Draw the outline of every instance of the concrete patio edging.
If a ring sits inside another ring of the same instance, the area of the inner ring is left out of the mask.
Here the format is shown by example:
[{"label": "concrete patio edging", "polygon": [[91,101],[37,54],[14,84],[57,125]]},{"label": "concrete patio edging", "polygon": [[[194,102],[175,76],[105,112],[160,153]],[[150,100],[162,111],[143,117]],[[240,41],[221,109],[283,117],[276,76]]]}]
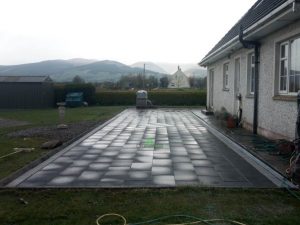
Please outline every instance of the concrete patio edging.
[{"label": "concrete patio edging", "polygon": [[226,135],[219,131],[215,128],[211,126],[204,120],[202,118],[192,111],[191,111],[195,116],[201,120],[206,128],[215,136],[236,153],[244,159],[261,173],[271,181],[277,186],[281,188],[290,188],[297,189],[299,188],[271,167],[259,159],[249,152],[249,151]]}]

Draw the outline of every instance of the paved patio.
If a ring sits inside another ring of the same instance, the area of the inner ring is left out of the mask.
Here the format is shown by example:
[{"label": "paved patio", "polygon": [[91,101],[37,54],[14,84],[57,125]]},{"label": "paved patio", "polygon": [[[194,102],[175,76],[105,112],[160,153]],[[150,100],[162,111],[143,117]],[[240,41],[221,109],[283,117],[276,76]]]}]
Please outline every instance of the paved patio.
[{"label": "paved patio", "polygon": [[101,127],[84,139],[64,150],[12,182],[7,186],[30,187],[155,187],[189,185],[233,187],[276,187],[272,182],[207,130],[201,121],[189,110],[164,109],[152,110],[142,110],[128,109],[116,117],[105,126]]}]

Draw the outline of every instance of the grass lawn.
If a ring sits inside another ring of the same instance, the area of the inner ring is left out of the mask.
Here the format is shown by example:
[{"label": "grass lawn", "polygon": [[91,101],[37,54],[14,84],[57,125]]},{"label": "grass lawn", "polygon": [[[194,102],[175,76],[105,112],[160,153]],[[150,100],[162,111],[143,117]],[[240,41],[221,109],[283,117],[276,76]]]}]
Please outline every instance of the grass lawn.
[{"label": "grass lawn", "polygon": [[[0,179],[19,169],[30,162],[46,153],[48,151],[40,149],[40,145],[47,140],[43,138],[33,137],[35,138],[11,138],[5,135],[13,131],[20,130],[25,128],[29,128],[50,125],[54,125],[58,124],[58,109],[47,109],[43,110],[0,110],[0,118],[17,120],[30,122],[29,125],[5,128],[0,128],[0,157],[13,152],[15,148],[25,147],[30,148],[34,148],[37,150],[27,153],[18,153],[2,159],[0,159]],[[75,108],[67,109],[65,119],[66,123],[71,123],[85,121],[96,121],[100,123],[109,119],[126,108],[124,107],[84,107],[80,108]]]},{"label": "grass lawn", "polygon": [[[121,190],[115,189],[111,190],[105,189],[56,189],[32,190],[28,189],[22,190],[0,190],[0,217],[1,225],[10,225],[14,224],[23,225],[43,224],[60,225],[89,225],[96,224],[95,221],[98,216],[108,213],[119,213],[126,217],[128,223],[134,223],[174,214],[184,214],[196,216],[205,219],[213,219],[217,218],[235,220],[239,221],[248,225],[294,225],[299,224],[300,216],[300,201],[291,196],[287,191],[271,189],[219,189],[197,188],[177,188],[175,189],[137,189]],[[107,218],[100,224],[122,224],[120,219],[112,218]],[[186,222],[188,220],[168,219],[159,224]],[[25,204],[18,199],[22,198],[29,203]]]}]

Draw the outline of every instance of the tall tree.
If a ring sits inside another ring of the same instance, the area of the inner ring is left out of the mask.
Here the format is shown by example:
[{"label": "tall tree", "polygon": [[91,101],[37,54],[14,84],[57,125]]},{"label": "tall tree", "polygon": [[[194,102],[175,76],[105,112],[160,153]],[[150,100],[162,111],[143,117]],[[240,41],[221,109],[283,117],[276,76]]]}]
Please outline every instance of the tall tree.
[{"label": "tall tree", "polygon": [[167,88],[169,84],[169,81],[167,76],[163,76],[165,77],[161,77],[160,80],[160,87],[163,88]]},{"label": "tall tree", "polygon": [[85,80],[78,75],[77,75],[73,78],[72,82],[78,84],[85,83]]}]

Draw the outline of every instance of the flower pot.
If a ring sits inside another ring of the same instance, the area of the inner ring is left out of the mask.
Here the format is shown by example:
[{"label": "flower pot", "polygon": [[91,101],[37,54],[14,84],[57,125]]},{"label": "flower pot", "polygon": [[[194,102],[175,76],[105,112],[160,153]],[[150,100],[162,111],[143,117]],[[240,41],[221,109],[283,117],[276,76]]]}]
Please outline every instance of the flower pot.
[{"label": "flower pot", "polygon": [[227,120],[227,128],[235,128],[236,126],[236,121],[233,117],[229,116]]}]

